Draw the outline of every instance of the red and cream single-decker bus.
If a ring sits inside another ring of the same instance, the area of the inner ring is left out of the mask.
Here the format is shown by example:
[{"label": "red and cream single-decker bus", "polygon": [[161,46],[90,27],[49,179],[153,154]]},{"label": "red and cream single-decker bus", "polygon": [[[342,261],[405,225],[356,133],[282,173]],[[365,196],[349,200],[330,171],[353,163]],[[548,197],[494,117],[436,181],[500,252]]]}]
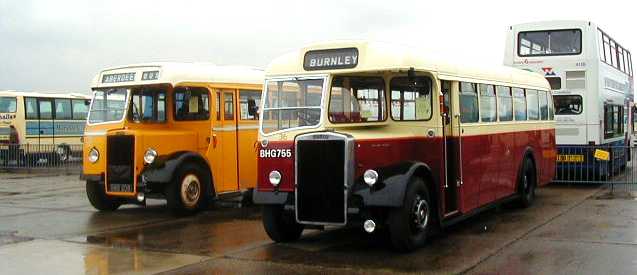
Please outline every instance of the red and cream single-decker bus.
[{"label": "red and cream single-decker bus", "polygon": [[393,245],[400,251],[409,251],[423,245],[432,232],[500,203],[517,199],[525,207],[533,202],[536,188],[550,182],[554,175],[556,152],[555,146],[554,113],[549,84],[541,75],[512,68],[475,66],[445,62],[416,50],[388,44],[360,41],[349,41],[313,45],[275,59],[267,68],[258,144],[258,183],[253,198],[255,203],[263,205],[263,224],[269,236],[278,243],[297,240],[304,229],[357,223],[370,233],[381,227],[387,228]]}]

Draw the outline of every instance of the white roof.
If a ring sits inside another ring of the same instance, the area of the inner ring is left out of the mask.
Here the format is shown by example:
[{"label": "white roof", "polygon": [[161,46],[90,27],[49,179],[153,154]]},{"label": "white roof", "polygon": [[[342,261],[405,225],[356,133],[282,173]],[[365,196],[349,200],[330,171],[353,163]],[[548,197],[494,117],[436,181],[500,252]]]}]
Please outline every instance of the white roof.
[{"label": "white roof", "polygon": [[[147,63],[126,65],[104,69],[93,78],[92,85],[93,88],[103,87],[126,86],[156,84],[169,84],[174,85],[186,82],[212,83],[245,84],[263,84],[263,70],[255,67],[243,66],[220,66],[209,63],[166,62],[158,62],[154,63]],[[104,83],[104,76],[116,74],[129,74],[134,73],[132,81],[123,81],[112,83]],[[144,72],[154,72],[159,71],[159,78],[151,80],[142,80],[142,76]]]},{"label": "white roof", "polygon": [[32,92],[22,91],[8,90],[0,91],[0,96],[22,96],[31,97],[54,98],[70,98],[91,99],[90,95],[81,93],[63,93],[55,92],[57,93],[41,92]]},{"label": "white roof", "polygon": [[[442,58],[438,55],[426,51],[388,43],[363,41],[338,41],[314,44],[303,48],[298,51],[289,53],[277,58],[269,64],[266,70],[266,77],[282,77],[296,75],[308,75],[386,71],[406,71],[413,67],[416,71],[427,71],[437,73],[439,78],[448,79],[469,79],[490,81],[502,83],[514,83],[549,90],[550,86],[544,77],[539,74],[505,66],[495,66],[479,64],[473,64],[469,61],[463,60],[457,62],[449,61],[454,58]],[[345,69],[317,70],[306,71],[303,66],[305,53],[314,50],[339,49],[344,48],[358,48],[358,63],[355,68]]]}]

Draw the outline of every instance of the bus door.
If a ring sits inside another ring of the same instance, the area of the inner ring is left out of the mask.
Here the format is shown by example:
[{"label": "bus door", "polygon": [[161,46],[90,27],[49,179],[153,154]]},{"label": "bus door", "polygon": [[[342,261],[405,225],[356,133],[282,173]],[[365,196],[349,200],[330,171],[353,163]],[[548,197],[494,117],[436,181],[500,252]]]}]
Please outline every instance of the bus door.
[{"label": "bus door", "polygon": [[458,204],[459,198],[458,193],[462,180],[460,170],[460,144],[458,138],[458,128],[452,125],[457,125],[456,118],[451,114],[454,114],[451,96],[451,82],[447,81],[441,81],[441,87],[443,95],[443,104],[444,112],[441,112],[441,119],[444,131],[444,143],[445,161],[444,165],[446,178],[443,189],[444,195],[444,215],[449,216],[458,213]]},{"label": "bus door", "polygon": [[[55,124],[53,114],[53,99],[45,98],[38,98],[38,114],[39,112],[38,120],[38,124],[39,128],[38,133],[38,144],[54,144],[54,132]],[[45,149],[44,147],[40,149]]]},{"label": "bus door", "polygon": [[238,158],[237,154],[238,150],[237,118],[236,105],[236,91],[229,89],[219,89],[215,91],[215,99],[217,110],[217,115],[213,130],[213,148],[217,165],[213,165],[213,172],[215,176],[215,187],[219,193],[235,191],[239,190],[238,172]]}]

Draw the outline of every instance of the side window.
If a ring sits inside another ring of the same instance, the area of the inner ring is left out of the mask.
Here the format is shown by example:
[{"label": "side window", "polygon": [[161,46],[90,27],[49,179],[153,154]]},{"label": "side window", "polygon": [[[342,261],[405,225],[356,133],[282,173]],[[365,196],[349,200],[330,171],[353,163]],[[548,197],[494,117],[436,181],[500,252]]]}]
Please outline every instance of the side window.
[{"label": "side window", "polygon": [[478,90],[475,83],[460,82],[460,122],[465,123],[478,122]]},{"label": "side window", "polygon": [[37,100],[36,98],[25,98],[25,105],[26,115],[26,119],[38,119],[38,115]]},{"label": "side window", "polygon": [[514,104],[515,120],[518,121],[523,121],[527,120],[527,110],[525,93],[524,89],[518,88],[514,88],[512,89]]},{"label": "side window", "polygon": [[539,112],[539,105],[538,92],[535,90],[527,90],[527,101],[528,119],[531,120],[539,120],[540,117]]},{"label": "side window", "polygon": [[216,92],[216,119],[217,121],[221,120],[221,94],[220,92]]},{"label": "side window", "polygon": [[87,100],[83,100],[73,99],[72,102],[72,113],[73,111],[72,118],[74,120],[85,120],[87,116],[88,112],[88,104],[91,102]]},{"label": "side window", "polygon": [[198,120],[206,120],[210,118],[209,107],[209,98],[208,89],[201,87],[178,87],[174,89],[175,100],[174,98],[174,112],[175,120],[179,121]]},{"label": "side window", "polygon": [[224,100],[224,119],[227,120],[234,120],[234,97],[232,93],[230,92],[226,92],[223,94]]},{"label": "side window", "polygon": [[154,87],[144,87],[140,88],[136,88],[131,90],[131,103],[129,115],[132,120],[138,122],[144,121],[149,122],[165,122],[166,118],[166,94],[165,89]]},{"label": "side window", "polygon": [[392,119],[399,121],[430,120],[432,114],[432,105],[431,80],[426,77],[417,77],[411,81],[406,77],[395,77],[390,81],[391,99],[391,111]]},{"label": "side window", "polygon": [[55,119],[58,120],[68,120],[72,119],[71,100],[69,99],[55,99]]},{"label": "side window", "polygon": [[252,90],[239,90],[240,116],[240,120],[258,120],[259,117],[258,106],[260,106],[261,98],[261,92]]},{"label": "side window", "polygon": [[492,122],[496,121],[497,117],[496,104],[496,98],[494,86],[490,85],[480,84],[480,112],[481,122]]},{"label": "side window", "polygon": [[550,120],[554,120],[554,107],[553,98],[550,92],[548,94],[547,92],[548,102],[548,115],[549,115],[548,119]]},{"label": "side window", "polygon": [[547,120],[548,118],[548,103],[547,92],[545,91],[539,91],[540,108],[541,120]]},{"label": "side window", "polygon": [[53,115],[52,110],[53,112],[52,100],[40,100],[38,101],[39,111],[39,118],[42,120],[48,120],[53,119]]},{"label": "side window", "polygon": [[497,94],[499,102],[498,103],[498,112],[500,121],[509,121],[513,120],[513,102],[511,92],[511,88],[502,86],[497,86]]}]

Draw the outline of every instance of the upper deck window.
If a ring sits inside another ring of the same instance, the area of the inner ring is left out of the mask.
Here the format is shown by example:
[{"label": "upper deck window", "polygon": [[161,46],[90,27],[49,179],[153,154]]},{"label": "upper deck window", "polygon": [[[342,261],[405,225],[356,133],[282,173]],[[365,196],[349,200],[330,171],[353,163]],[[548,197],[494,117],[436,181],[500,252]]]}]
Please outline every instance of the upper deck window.
[{"label": "upper deck window", "polygon": [[386,118],[384,91],[384,80],[380,77],[360,77],[338,76],[333,79],[330,95],[329,112],[329,120],[333,123],[352,123],[369,122],[384,121]]},{"label": "upper deck window", "polygon": [[396,77],[391,80],[390,88],[391,90],[391,113],[392,119],[399,121],[427,120],[431,118],[432,114],[431,80],[426,77],[418,77],[411,80],[407,77]]},{"label": "upper deck window", "polygon": [[17,106],[17,102],[15,97],[0,97],[0,113],[15,113],[16,111]]},{"label": "upper deck window", "polygon": [[568,30],[556,30],[520,32],[518,35],[518,56],[546,56],[569,55],[576,55],[581,53],[582,43],[582,34],[580,29],[572,29]]}]

